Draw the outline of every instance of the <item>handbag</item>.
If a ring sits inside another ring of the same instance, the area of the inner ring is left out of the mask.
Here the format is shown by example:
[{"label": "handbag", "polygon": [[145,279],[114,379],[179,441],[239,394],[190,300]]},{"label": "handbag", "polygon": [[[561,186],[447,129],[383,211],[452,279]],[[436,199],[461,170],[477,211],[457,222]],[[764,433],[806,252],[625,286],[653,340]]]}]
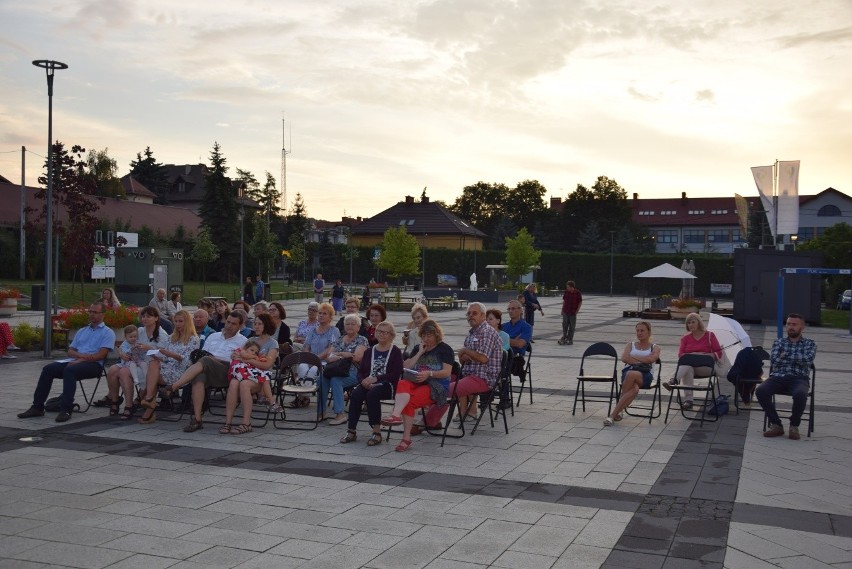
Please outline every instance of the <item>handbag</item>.
[{"label": "handbag", "polygon": [[345,377],[349,375],[352,362],[352,358],[341,358],[325,365],[323,369],[323,374],[326,379],[330,379],[334,377]]},{"label": "handbag", "polygon": [[208,356],[212,355],[210,353],[202,349],[194,349],[190,354],[190,360],[193,364],[198,362],[202,357]]},{"label": "handbag", "polygon": [[728,395],[719,395],[716,399],[714,403],[707,412],[710,415],[719,416],[727,414],[729,410]]}]

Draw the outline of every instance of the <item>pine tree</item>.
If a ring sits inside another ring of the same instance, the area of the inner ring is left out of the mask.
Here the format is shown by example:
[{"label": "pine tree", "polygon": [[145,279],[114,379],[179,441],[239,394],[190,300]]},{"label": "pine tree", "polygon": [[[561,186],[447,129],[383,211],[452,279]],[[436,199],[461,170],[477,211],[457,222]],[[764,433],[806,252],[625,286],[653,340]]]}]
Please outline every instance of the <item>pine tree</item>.
[{"label": "pine tree", "polygon": [[155,203],[160,204],[167,204],[169,187],[168,182],[168,174],[165,168],[162,164],[157,162],[150,147],[146,147],[143,158],[141,153],[137,153],[137,158],[130,163],[131,170],[130,175],[149,190],[156,195]]},{"label": "pine tree", "polygon": [[240,214],[236,191],[233,186],[231,181],[226,175],[228,168],[226,164],[226,158],[222,155],[220,145],[216,141],[210,154],[210,165],[205,176],[205,190],[199,212],[203,225],[209,230],[211,238],[221,252],[219,269],[224,269],[229,281],[231,276],[231,268],[238,258],[239,252],[240,238],[238,218]]}]

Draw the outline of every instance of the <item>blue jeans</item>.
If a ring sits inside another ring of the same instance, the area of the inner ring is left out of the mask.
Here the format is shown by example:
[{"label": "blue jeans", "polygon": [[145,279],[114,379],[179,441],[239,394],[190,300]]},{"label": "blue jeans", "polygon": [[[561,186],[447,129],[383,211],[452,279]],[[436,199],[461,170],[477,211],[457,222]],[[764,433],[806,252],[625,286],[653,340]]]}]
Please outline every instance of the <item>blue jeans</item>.
[{"label": "blue jeans", "polygon": [[100,362],[82,362],[72,365],[68,363],[53,362],[44,366],[40,375],[33,399],[33,406],[42,409],[49,395],[54,379],[59,378],[63,379],[63,389],[60,399],[60,410],[71,413],[73,407],[75,394],[78,380],[83,379],[95,378],[99,376],[102,368]]},{"label": "blue jeans", "polygon": [[773,395],[780,394],[788,394],[792,396],[793,402],[790,418],[790,426],[799,427],[802,415],[806,406],[810,380],[806,377],[789,375],[787,376],[772,376],[760,384],[755,391],[756,398],[767,415],[769,423],[778,425],[782,424],[772,400]]},{"label": "blue jeans", "polygon": [[324,376],[320,377],[320,389],[318,399],[318,403],[320,414],[325,412],[328,390],[331,388],[333,405],[332,411],[336,414],[342,413],[345,405],[344,398],[344,392],[345,388],[354,386],[358,384],[357,375],[357,366],[352,365],[350,369],[349,375],[345,377],[334,377],[329,379]]}]

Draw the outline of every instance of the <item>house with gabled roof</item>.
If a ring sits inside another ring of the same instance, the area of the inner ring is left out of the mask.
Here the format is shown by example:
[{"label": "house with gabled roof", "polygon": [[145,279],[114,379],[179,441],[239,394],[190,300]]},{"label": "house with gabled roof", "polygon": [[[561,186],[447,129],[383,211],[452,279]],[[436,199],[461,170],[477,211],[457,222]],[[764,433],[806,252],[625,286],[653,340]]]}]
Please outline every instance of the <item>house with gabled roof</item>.
[{"label": "house with gabled roof", "polygon": [[381,243],[385,231],[391,227],[404,226],[408,233],[416,237],[421,247],[469,250],[482,250],[486,235],[439,204],[432,202],[424,194],[418,202],[413,196],[406,196],[404,201],[400,202],[376,215],[365,220],[352,228],[352,244],[358,246],[374,246]]},{"label": "house with gabled roof", "polygon": [[125,193],[126,199],[133,202],[153,204],[157,196],[152,192],[143,184],[136,179],[130,174],[128,174],[120,178],[120,182]]}]

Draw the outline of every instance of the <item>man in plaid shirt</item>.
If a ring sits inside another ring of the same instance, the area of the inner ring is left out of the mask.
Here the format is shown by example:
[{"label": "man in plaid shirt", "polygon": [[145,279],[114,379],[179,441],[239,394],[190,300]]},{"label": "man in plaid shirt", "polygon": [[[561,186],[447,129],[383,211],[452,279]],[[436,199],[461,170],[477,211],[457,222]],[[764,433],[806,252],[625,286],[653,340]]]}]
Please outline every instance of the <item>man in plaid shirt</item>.
[{"label": "man in plaid shirt", "polygon": [[771,352],[771,370],[769,378],[758,386],[755,393],[760,404],[768,416],[768,429],[763,433],[765,437],[775,437],[784,435],[784,429],[773,402],[773,395],[780,393],[788,393],[792,396],[793,404],[790,418],[789,439],[800,440],[799,427],[802,415],[805,410],[809,388],[810,371],[816,355],[816,342],[802,336],[805,326],[803,316],[792,312],[786,319],[787,338],[778,338],[774,343]]},{"label": "man in plaid shirt", "polygon": [[475,417],[475,395],[488,392],[498,380],[502,361],[502,343],[496,330],[486,323],[486,308],[482,303],[475,302],[468,304],[467,319],[471,328],[464,342],[464,346],[458,353],[459,360],[462,365],[461,379],[451,383],[449,392],[451,397],[458,389],[459,409],[459,417],[463,418],[467,416]]}]

